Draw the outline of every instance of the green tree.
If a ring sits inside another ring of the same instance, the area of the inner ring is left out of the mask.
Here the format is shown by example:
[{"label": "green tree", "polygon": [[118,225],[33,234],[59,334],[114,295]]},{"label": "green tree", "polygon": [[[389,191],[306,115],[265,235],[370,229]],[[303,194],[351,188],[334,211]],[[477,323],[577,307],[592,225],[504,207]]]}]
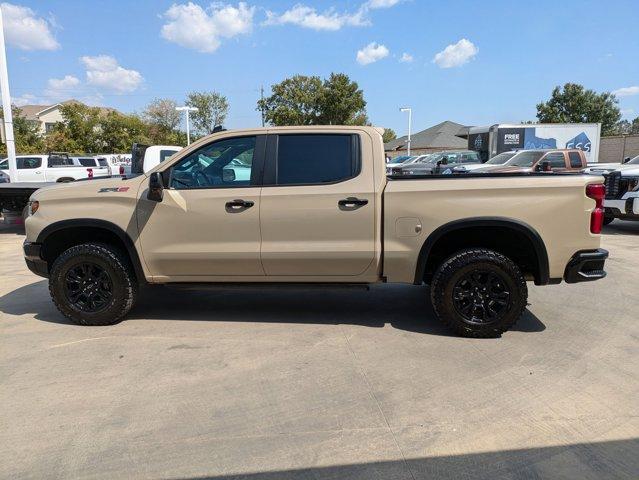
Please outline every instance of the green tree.
[{"label": "green tree", "polygon": [[630,132],[628,133],[635,134],[639,134],[639,116],[632,121],[630,128]]},{"label": "green tree", "polygon": [[97,107],[90,107],[78,102],[64,104],[60,107],[60,111],[63,118],[62,122],[56,124],[47,141],[49,149],[54,150],[65,151],[77,153],[96,153],[101,152],[102,148],[99,125],[100,123],[100,118],[103,114],[102,110]]},{"label": "green tree", "polygon": [[176,110],[177,104],[174,100],[157,98],[151,101],[145,108],[141,115],[142,120],[147,124],[148,128],[147,134],[151,143],[156,144],[173,144],[177,143],[180,137],[180,133],[178,129],[181,119],[181,112]]},{"label": "green tree", "polygon": [[366,105],[362,91],[356,82],[351,81],[347,75],[332,73],[328,79],[323,80],[316,76],[307,76],[297,75],[286,79],[279,83],[271,86],[271,96],[258,101],[258,110],[262,111],[267,122],[273,125],[362,125],[369,124],[365,109]]},{"label": "green tree", "polygon": [[621,119],[621,115],[616,97],[608,92],[598,94],[592,90],[585,89],[581,84],[566,83],[563,87],[554,87],[550,100],[537,104],[537,119],[543,123],[561,123],[565,122],[588,123],[602,123],[602,135],[615,134],[617,122]]},{"label": "green tree", "polygon": [[133,143],[149,143],[149,139],[147,135],[148,127],[140,118],[134,115],[125,115],[115,111],[111,111],[101,117],[98,124],[100,147],[100,153],[120,153],[130,151]]},{"label": "green tree", "polygon": [[[12,112],[14,136],[16,153],[21,154],[42,153],[44,149],[44,140],[39,130],[39,126],[37,122],[32,122],[28,120],[22,115],[21,111],[18,107],[12,106]],[[6,156],[6,144],[0,145],[0,153]],[[2,112],[0,112],[0,118],[4,118]]]},{"label": "green tree", "polygon": [[222,125],[228,113],[229,107],[227,98],[219,93],[214,91],[208,92],[190,92],[187,97],[186,105],[198,108],[198,112],[191,112],[190,116],[195,131],[202,135],[210,134],[216,126]]},{"label": "green tree", "polygon": [[258,101],[258,109],[264,113],[264,117],[267,123],[278,126],[287,125],[314,125],[319,123],[320,113],[319,97],[322,89],[322,80],[316,76],[308,76],[297,75],[271,86],[272,95],[268,97]]},{"label": "green tree", "polygon": [[396,139],[396,135],[395,131],[389,128],[385,128],[387,129],[384,129],[383,138],[383,142],[386,143]]},{"label": "green tree", "polygon": [[363,125],[369,122],[365,112],[366,103],[364,99],[363,92],[359,87],[357,83],[351,80],[347,75],[339,73],[331,73],[330,78],[324,81],[318,97],[320,113],[319,121],[323,124],[336,125]]}]

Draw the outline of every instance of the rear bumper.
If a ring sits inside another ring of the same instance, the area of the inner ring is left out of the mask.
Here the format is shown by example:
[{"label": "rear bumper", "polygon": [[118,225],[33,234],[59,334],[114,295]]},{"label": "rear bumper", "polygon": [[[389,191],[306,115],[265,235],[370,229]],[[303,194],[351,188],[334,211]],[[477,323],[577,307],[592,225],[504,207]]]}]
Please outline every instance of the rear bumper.
[{"label": "rear bumper", "polygon": [[47,262],[41,257],[42,244],[41,244],[24,241],[23,246],[24,255],[27,266],[32,273],[47,278],[49,275]]},{"label": "rear bumper", "polygon": [[605,260],[607,259],[609,254],[607,250],[601,249],[595,250],[581,251],[574,254],[566,267],[564,274],[564,280],[568,283],[575,283],[598,280],[606,276],[604,269]]}]

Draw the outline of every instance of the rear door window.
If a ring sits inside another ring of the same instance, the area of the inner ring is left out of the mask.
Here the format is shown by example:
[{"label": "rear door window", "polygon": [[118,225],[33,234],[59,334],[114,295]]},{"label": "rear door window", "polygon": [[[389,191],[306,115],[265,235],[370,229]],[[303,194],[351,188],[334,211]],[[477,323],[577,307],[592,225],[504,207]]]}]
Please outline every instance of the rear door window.
[{"label": "rear door window", "polygon": [[38,157],[24,157],[18,158],[16,160],[17,165],[17,169],[33,169],[40,168],[42,164],[42,159]]},{"label": "rear door window", "polygon": [[275,171],[275,177],[277,185],[308,185],[334,183],[346,180],[355,176],[359,173],[359,136],[350,134],[293,134],[289,135],[278,135]]},{"label": "rear door window", "polygon": [[552,152],[545,156],[542,160],[542,162],[548,161],[551,168],[566,168],[566,164],[564,154],[561,152]]},{"label": "rear door window", "polygon": [[569,152],[569,156],[570,164],[571,168],[582,168],[583,166],[581,155],[577,152]]},{"label": "rear door window", "polygon": [[78,160],[81,166],[88,167],[92,167],[96,166],[96,164],[95,159],[91,158],[79,158]]}]

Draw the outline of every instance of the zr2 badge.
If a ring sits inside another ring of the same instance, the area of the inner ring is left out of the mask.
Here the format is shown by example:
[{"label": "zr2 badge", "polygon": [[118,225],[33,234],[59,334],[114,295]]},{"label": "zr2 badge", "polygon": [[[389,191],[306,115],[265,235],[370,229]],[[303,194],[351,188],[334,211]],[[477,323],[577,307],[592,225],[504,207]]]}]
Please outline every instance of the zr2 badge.
[{"label": "zr2 badge", "polygon": [[105,187],[107,188],[102,188],[98,190],[98,193],[110,193],[127,192],[129,189],[129,187]]}]

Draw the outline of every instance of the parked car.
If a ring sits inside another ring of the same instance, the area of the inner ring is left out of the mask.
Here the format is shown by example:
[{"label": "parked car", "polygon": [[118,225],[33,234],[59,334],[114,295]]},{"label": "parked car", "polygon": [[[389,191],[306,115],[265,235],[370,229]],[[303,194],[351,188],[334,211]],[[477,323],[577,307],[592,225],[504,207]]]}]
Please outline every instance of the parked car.
[{"label": "parked car", "polygon": [[544,150],[539,149],[535,150],[520,150],[502,165],[485,165],[474,170],[473,173],[520,173],[540,171],[569,172],[581,172],[587,165],[585,156],[582,150],[574,149],[552,149]]},{"label": "parked car", "polygon": [[489,160],[484,163],[467,164],[460,167],[455,168],[455,171],[471,171],[487,166],[503,165],[515,155],[517,154],[517,151],[510,151],[501,153],[493,157]]},{"label": "parked car", "polygon": [[10,180],[9,175],[1,171],[0,172],[0,183],[10,183]]},{"label": "parked car", "polygon": [[[435,314],[458,334],[474,337],[494,337],[509,329],[527,307],[527,280],[539,285],[602,279],[607,252],[599,248],[604,188],[600,177],[584,175],[532,174],[506,174],[476,178],[471,189],[465,189],[468,175],[387,178],[381,130],[372,127],[316,126],[224,131],[206,137],[156,166],[150,173],[122,180],[113,178],[42,189],[32,195],[26,226],[25,257],[31,271],[47,278],[56,308],[72,321],[86,326],[118,323],[135,303],[139,284],[246,283],[302,283],[305,287],[393,282],[428,285]],[[238,158],[251,172],[249,179],[231,173],[225,167]]]},{"label": "parked car", "polygon": [[391,169],[391,174],[400,176],[415,175],[448,174],[453,173],[457,168],[469,165],[479,164],[480,158],[478,152],[467,150],[460,151],[445,151],[424,156],[421,160],[400,165]]},{"label": "parked car", "polygon": [[637,168],[637,165],[639,165],[639,155],[632,158],[628,157],[624,159],[623,163],[590,163],[584,171],[584,173],[590,173],[601,174],[612,171],[616,170],[620,170],[626,168]]},{"label": "parked car", "polygon": [[386,169],[387,175],[391,173],[392,168],[413,160],[418,157],[414,156],[410,156],[406,155],[407,156],[400,156],[396,157],[389,162],[384,165],[386,165]]},{"label": "parked car", "polygon": [[[82,166],[71,157],[64,153],[52,153],[48,155],[21,155],[16,157],[17,175],[17,182],[68,182],[81,179],[89,178],[89,171],[92,171],[93,177],[108,176],[108,170]],[[8,173],[9,168],[7,159],[0,161],[0,170]]]},{"label": "parked car", "polygon": [[606,190],[606,196],[604,201],[605,213],[604,224],[606,225],[617,219],[639,221],[639,156],[636,156],[622,165],[617,164],[615,169],[603,167],[589,167],[585,172],[595,175],[604,175]]},{"label": "parked car", "polygon": [[120,172],[124,171],[123,175],[130,176],[143,174],[151,170],[163,162],[182,149],[180,146],[156,145],[151,146],[135,143],[132,147],[131,162],[123,168],[120,168]]}]

